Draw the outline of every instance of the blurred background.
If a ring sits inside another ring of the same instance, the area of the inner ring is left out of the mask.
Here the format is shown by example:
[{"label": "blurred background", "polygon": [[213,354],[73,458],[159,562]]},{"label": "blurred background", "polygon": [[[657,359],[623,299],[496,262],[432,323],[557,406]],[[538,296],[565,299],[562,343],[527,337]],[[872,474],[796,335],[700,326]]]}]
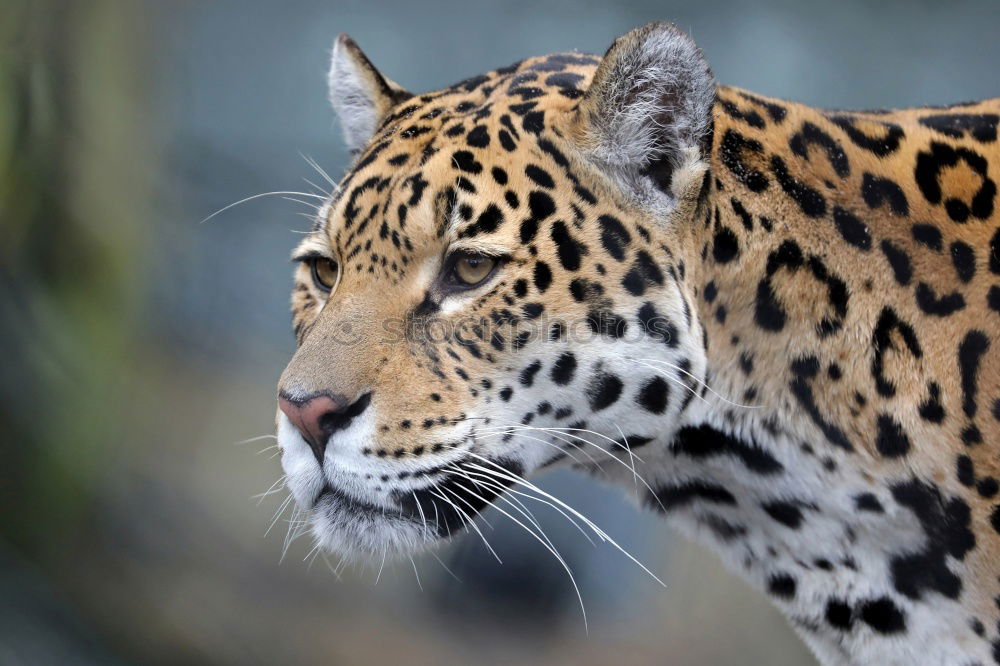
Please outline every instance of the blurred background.
[{"label": "blurred background", "polygon": [[543,477],[541,485],[595,520],[666,583],[665,589],[610,546],[591,546],[556,516],[538,516],[574,570],[588,614],[588,634],[569,578],[541,546],[494,512],[479,523],[504,563],[500,564],[471,536],[416,561],[336,571],[337,559],[313,558],[306,538],[292,544],[282,559],[287,513],[272,521],[284,494],[256,498],[281,474],[273,449],[274,384],[295,345],[289,328],[290,250],[308,224],[308,208],[276,196],[254,199],[201,224],[202,218],[236,200],[272,190],[301,190],[321,178],[302,156],[310,156],[338,179],[347,159],[325,97],[325,63],[334,34],[349,31],[384,72],[415,92],[434,89],[529,55],[573,49],[601,53],[615,36],[650,20],[669,19],[692,32],[722,82],[826,107],[885,107],[943,103],[1000,95],[1000,2],[719,2],[715,1],[438,2],[183,0],[1,0],[0,5],[0,524],[0,664],[524,664],[813,664],[811,657],[764,598],[722,569],[715,557],[668,532],[661,520],[625,505],[616,492],[563,472]]}]

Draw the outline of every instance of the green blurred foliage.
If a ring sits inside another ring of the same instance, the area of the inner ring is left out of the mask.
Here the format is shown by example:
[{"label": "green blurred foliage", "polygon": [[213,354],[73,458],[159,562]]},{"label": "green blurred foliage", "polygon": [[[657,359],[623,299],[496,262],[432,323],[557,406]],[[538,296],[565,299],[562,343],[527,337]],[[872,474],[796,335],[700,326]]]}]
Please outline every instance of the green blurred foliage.
[{"label": "green blurred foliage", "polygon": [[0,469],[0,529],[5,539],[38,556],[57,554],[87,523],[96,478],[113,452],[120,400],[132,354],[129,343],[136,310],[135,265],[141,255],[141,228],[149,216],[145,214],[148,166],[129,163],[142,139],[143,96],[135,61],[143,54],[132,45],[136,35],[126,5],[99,0],[85,2],[6,0],[0,25],[0,221],[0,327],[8,350],[0,384],[5,463]]}]

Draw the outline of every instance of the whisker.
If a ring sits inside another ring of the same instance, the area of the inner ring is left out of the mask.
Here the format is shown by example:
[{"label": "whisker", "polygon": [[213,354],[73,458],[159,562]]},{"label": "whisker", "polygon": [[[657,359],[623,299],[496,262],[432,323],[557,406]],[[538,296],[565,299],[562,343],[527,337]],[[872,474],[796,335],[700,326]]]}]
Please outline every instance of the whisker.
[{"label": "whisker", "polygon": [[277,436],[269,434],[262,435],[234,442],[233,444],[238,446],[247,444],[262,440],[263,439],[267,439],[278,440]]},{"label": "whisker", "polygon": [[[621,546],[611,537],[589,519],[578,511],[561,500],[528,481],[519,475],[512,474],[510,471],[485,457],[471,451],[465,450],[464,454],[480,460],[498,469],[497,473],[514,482],[536,492],[561,506],[579,519],[599,537],[602,541],[606,541],[629,559],[659,583],[665,587],[664,583],[644,565]],[[472,466],[482,471],[486,470],[482,466],[469,463]]]},{"label": "whisker", "polygon": [[383,569],[385,565],[388,547],[389,546],[384,546],[383,550],[381,562],[375,581],[374,585],[377,585],[380,579]]},{"label": "whisker", "polygon": [[432,551],[431,550],[430,554],[443,568],[453,578],[460,583],[464,582],[443,562],[443,561],[437,554]]},{"label": "whisker", "polygon": [[[550,540],[539,527],[539,534],[536,533],[522,522],[493,502],[492,507],[501,513],[518,525],[545,547],[556,559],[562,566],[568,575],[578,598],[582,613],[585,631],[589,634],[589,629],[585,606],[578,586],[571,568],[555,547]],[[477,497],[481,500],[486,501],[484,498],[475,493],[470,490],[469,492]],[[498,498],[506,500],[501,494]],[[508,504],[513,505],[508,500]]]},{"label": "whisker", "polygon": [[746,405],[732,401],[716,391],[703,380],[692,373],[670,362],[659,359],[643,359],[626,357],[633,361],[644,361],[648,363],[658,363],[669,367],[691,378],[700,386],[724,402],[732,406],[747,409],[759,409],[763,407],[762,405]]},{"label": "whisker", "polygon": [[414,571],[415,576],[418,587],[422,593],[423,589],[417,568],[414,560],[412,556],[408,556]]},{"label": "whisker", "polygon": [[[481,531],[475,524],[474,520],[452,501],[443,496],[431,491],[434,494],[452,506],[460,514],[467,528],[471,528],[476,531],[489,551],[500,564],[502,564],[502,560],[493,548]],[[445,490],[442,486],[435,489],[438,490]]]},{"label": "whisker", "polygon": [[199,224],[203,224],[220,214],[234,207],[253,200],[269,196],[289,195],[311,197],[318,199],[325,200],[325,198],[315,194],[295,191],[275,191],[256,194],[230,204],[216,211],[199,222]]}]

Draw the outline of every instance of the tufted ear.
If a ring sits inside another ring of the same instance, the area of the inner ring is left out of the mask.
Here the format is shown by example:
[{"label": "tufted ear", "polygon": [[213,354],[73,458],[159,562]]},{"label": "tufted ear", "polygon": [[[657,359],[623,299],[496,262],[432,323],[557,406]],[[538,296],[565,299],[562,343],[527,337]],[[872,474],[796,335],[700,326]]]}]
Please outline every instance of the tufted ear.
[{"label": "tufted ear", "polygon": [[[671,24],[657,22],[638,28],[619,38],[608,49],[578,109],[576,136],[581,149],[596,164],[642,200],[664,193],[673,200],[682,195],[692,176],[686,166],[701,164],[703,141],[710,131],[712,107],[716,92],[714,77],[702,53],[690,37]],[[702,163],[698,175],[705,169]]]},{"label": "tufted ear", "polygon": [[330,102],[339,118],[348,149],[353,154],[361,150],[374,133],[379,122],[387,116],[389,108],[413,96],[397,84],[381,74],[349,36],[342,33],[335,39],[328,78],[328,93]]}]

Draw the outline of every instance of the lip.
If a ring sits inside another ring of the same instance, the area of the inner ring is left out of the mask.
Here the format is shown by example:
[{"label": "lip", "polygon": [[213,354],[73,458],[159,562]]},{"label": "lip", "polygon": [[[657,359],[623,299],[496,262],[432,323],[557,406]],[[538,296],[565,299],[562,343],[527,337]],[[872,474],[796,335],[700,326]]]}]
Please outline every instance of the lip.
[{"label": "lip", "polygon": [[445,539],[457,534],[509,488],[515,484],[521,468],[519,464],[506,460],[493,462],[510,475],[492,475],[488,482],[477,478],[478,470],[466,468],[478,462],[472,459],[464,459],[451,464],[455,468],[441,471],[442,477],[437,481],[421,488],[394,491],[391,496],[392,506],[376,505],[355,497],[340,489],[326,484],[313,502],[311,510],[317,517],[334,514],[357,523],[365,523],[398,529],[403,525],[422,528],[427,538]]}]

